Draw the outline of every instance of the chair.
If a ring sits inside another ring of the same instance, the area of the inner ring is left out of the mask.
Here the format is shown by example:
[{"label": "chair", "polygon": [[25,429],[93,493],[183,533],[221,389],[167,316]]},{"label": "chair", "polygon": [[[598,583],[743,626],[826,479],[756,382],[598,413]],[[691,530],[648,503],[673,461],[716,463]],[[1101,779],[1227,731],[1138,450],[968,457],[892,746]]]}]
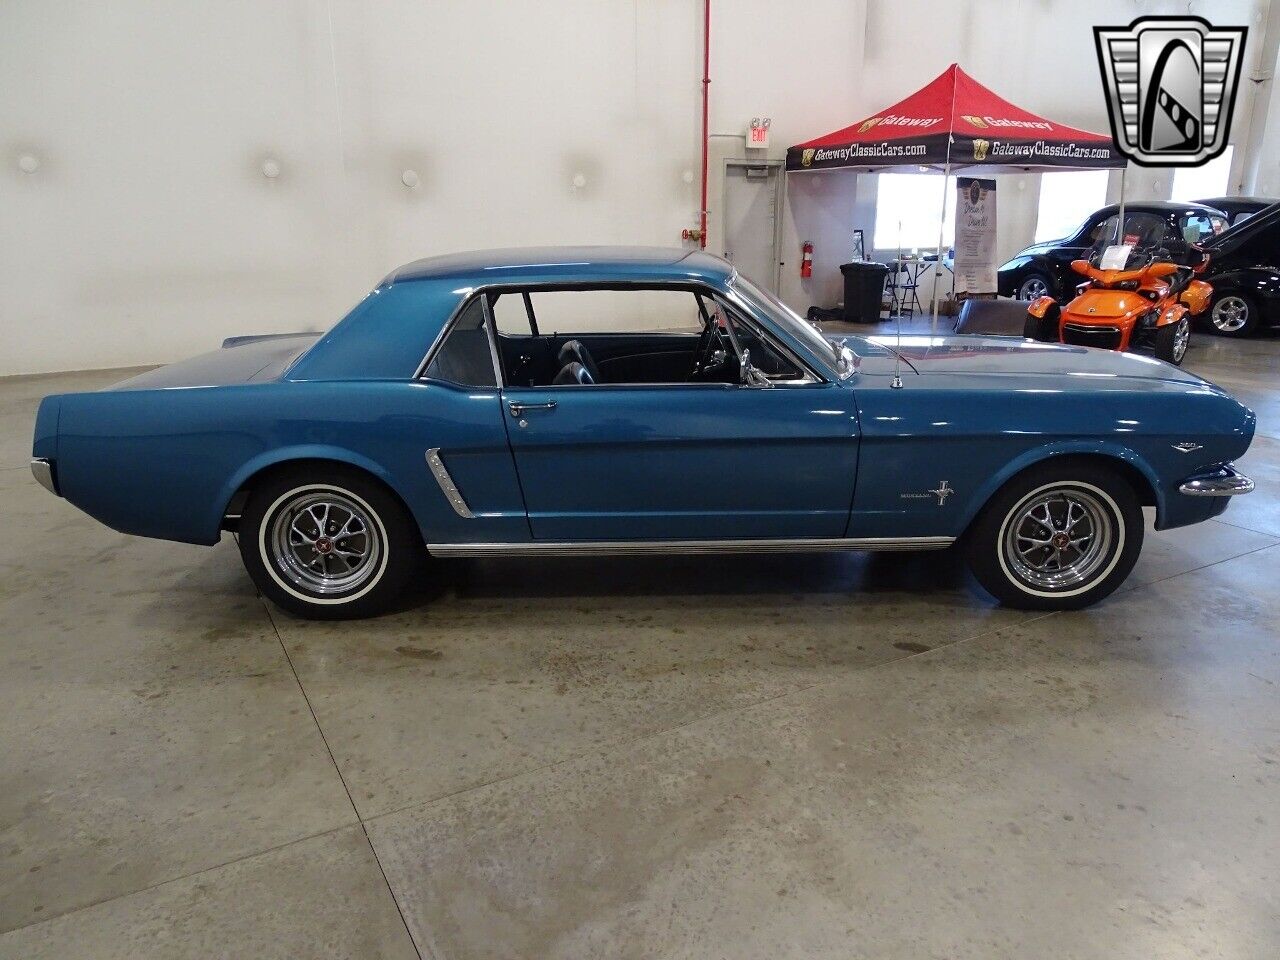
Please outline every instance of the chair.
[{"label": "chair", "polygon": [[889,263],[889,273],[886,279],[886,285],[891,307],[891,314],[900,315],[905,312],[909,317],[919,310],[924,310],[918,295],[918,273],[913,269],[914,261],[896,260]]}]

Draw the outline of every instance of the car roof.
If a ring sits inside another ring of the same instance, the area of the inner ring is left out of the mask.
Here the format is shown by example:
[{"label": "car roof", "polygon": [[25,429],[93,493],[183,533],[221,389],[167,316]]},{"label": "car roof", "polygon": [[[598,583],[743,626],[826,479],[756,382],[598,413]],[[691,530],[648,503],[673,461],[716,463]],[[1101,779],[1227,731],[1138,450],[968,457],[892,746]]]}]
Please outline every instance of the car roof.
[{"label": "car roof", "polygon": [[526,280],[575,282],[638,279],[663,279],[726,280],[733,274],[733,267],[727,261],[699,250],[681,248],[613,246],[553,246],[496,249],[450,254],[417,260],[395,270],[384,280],[384,284],[437,279],[470,280],[485,283]]},{"label": "car roof", "polygon": [[1276,198],[1271,198],[1252,196],[1219,197],[1203,199],[1195,202],[1205,205],[1225,210],[1230,209],[1242,209],[1251,208],[1260,210],[1277,202]]},{"label": "car roof", "polygon": [[[1198,202],[1184,202],[1140,200],[1136,201],[1126,201],[1125,206],[1126,214],[1130,212],[1146,212],[1162,214],[1185,213],[1223,213],[1221,209]],[[1101,215],[1110,216],[1118,212],[1120,204],[1111,204],[1097,210],[1094,216]]]}]

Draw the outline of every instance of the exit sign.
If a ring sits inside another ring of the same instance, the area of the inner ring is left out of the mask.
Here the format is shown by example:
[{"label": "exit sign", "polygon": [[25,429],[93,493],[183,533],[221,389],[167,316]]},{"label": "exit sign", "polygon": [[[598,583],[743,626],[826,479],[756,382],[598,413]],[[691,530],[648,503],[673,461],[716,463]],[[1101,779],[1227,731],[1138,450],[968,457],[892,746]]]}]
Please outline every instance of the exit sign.
[{"label": "exit sign", "polygon": [[764,149],[769,148],[769,134],[771,123],[771,118],[753,118],[750,123],[747,136],[747,146],[751,148]]}]

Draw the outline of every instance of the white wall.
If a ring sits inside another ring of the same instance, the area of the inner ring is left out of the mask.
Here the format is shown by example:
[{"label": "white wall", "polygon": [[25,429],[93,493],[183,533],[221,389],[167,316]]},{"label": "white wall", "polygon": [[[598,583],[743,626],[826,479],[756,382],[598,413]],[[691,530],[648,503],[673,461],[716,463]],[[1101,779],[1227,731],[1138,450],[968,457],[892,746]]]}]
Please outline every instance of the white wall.
[{"label": "white wall", "polygon": [[[0,10],[0,374],[166,361],[217,345],[224,335],[326,327],[392,267],[417,257],[458,249],[532,243],[630,243],[679,245],[679,231],[696,221],[697,185],[682,178],[698,164],[701,0],[272,0],[168,4],[155,0],[4,0]],[[720,250],[720,172],[724,157],[745,155],[741,134],[752,115],[774,118],[772,157],[782,157],[787,145],[837,128],[897,100],[957,60],[978,79],[1032,110],[1081,126],[1105,130],[1106,120],[1093,50],[1092,23],[1124,23],[1141,13],[1186,11],[1188,3],[1045,0],[1002,2],[812,0],[800,6],[765,0],[713,0],[712,132],[711,249]],[[853,226],[873,236],[874,182],[838,173],[790,177],[783,219],[783,294],[795,306],[834,301]],[[1036,187],[1032,176],[1020,191],[1000,187],[1000,247],[1010,252],[1031,239]],[[1251,22],[1263,0],[1222,0],[1189,5],[1217,22]],[[798,245],[806,238],[818,245],[814,280],[798,279]],[[260,172],[268,157],[282,164],[275,181]],[[30,155],[41,163],[34,174],[20,171],[18,159]],[[416,188],[400,183],[406,168],[419,174]]]}]

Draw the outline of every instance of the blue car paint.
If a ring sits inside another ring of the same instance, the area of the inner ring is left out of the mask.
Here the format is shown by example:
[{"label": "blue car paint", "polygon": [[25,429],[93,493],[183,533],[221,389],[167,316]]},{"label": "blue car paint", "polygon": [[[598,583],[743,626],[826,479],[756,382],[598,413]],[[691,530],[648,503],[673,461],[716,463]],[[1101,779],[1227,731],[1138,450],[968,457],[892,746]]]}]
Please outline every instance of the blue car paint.
[{"label": "blue car paint", "polygon": [[[1219,389],[1177,368],[1140,356],[995,337],[902,338],[900,363],[887,342],[848,338],[861,363],[858,373],[842,382],[830,357],[735,285],[728,263],[696,252],[584,248],[463,255],[418,262],[393,273],[327,334],[245,341],[135,378],[105,391],[46,397],[37,417],[33,454],[54,460],[58,489],[70,502],[123,533],[213,544],[231,497],[261,469],[298,460],[332,460],[359,467],[380,478],[406,502],[428,543],[525,542],[531,539],[608,539],[959,536],[990,495],[1017,472],[1049,456],[1099,454],[1128,464],[1149,483],[1161,528],[1196,522],[1223,510],[1225,498],[1190,498],[1176,491],[1186,477],[1243,455],[1253,435],[1254,414]],[[706,384],[643,387],[468,388],[413,378],[451,315],[477,288],[507,284],[603,283],[694,283],[732,298],[814,370],[823,382],[770,389]],[[455,513],[424,463],[425,450],[439,447],[475,518]],[[529,412],[523,429],[508,412],[507,400],[554,396],[563,403],[553,413]],[[1188,456],[1171,446],[1188,440],[1202,447]],[[953,494],[930,494],[944,479]],[[890,386],[897,367],[905,386]]]},{"label": "blue car paint", "polygon": [[508,428],[534,538],[550,540],[611,539],[706,539],[776,537],[830,538],[844,535],[856,476],[858,427],[853,392],[832,383],[761,390],[721,384],[525,388],[507,390],[506,397],[525,403],[557,402],[554,411],[530,411]]}]

